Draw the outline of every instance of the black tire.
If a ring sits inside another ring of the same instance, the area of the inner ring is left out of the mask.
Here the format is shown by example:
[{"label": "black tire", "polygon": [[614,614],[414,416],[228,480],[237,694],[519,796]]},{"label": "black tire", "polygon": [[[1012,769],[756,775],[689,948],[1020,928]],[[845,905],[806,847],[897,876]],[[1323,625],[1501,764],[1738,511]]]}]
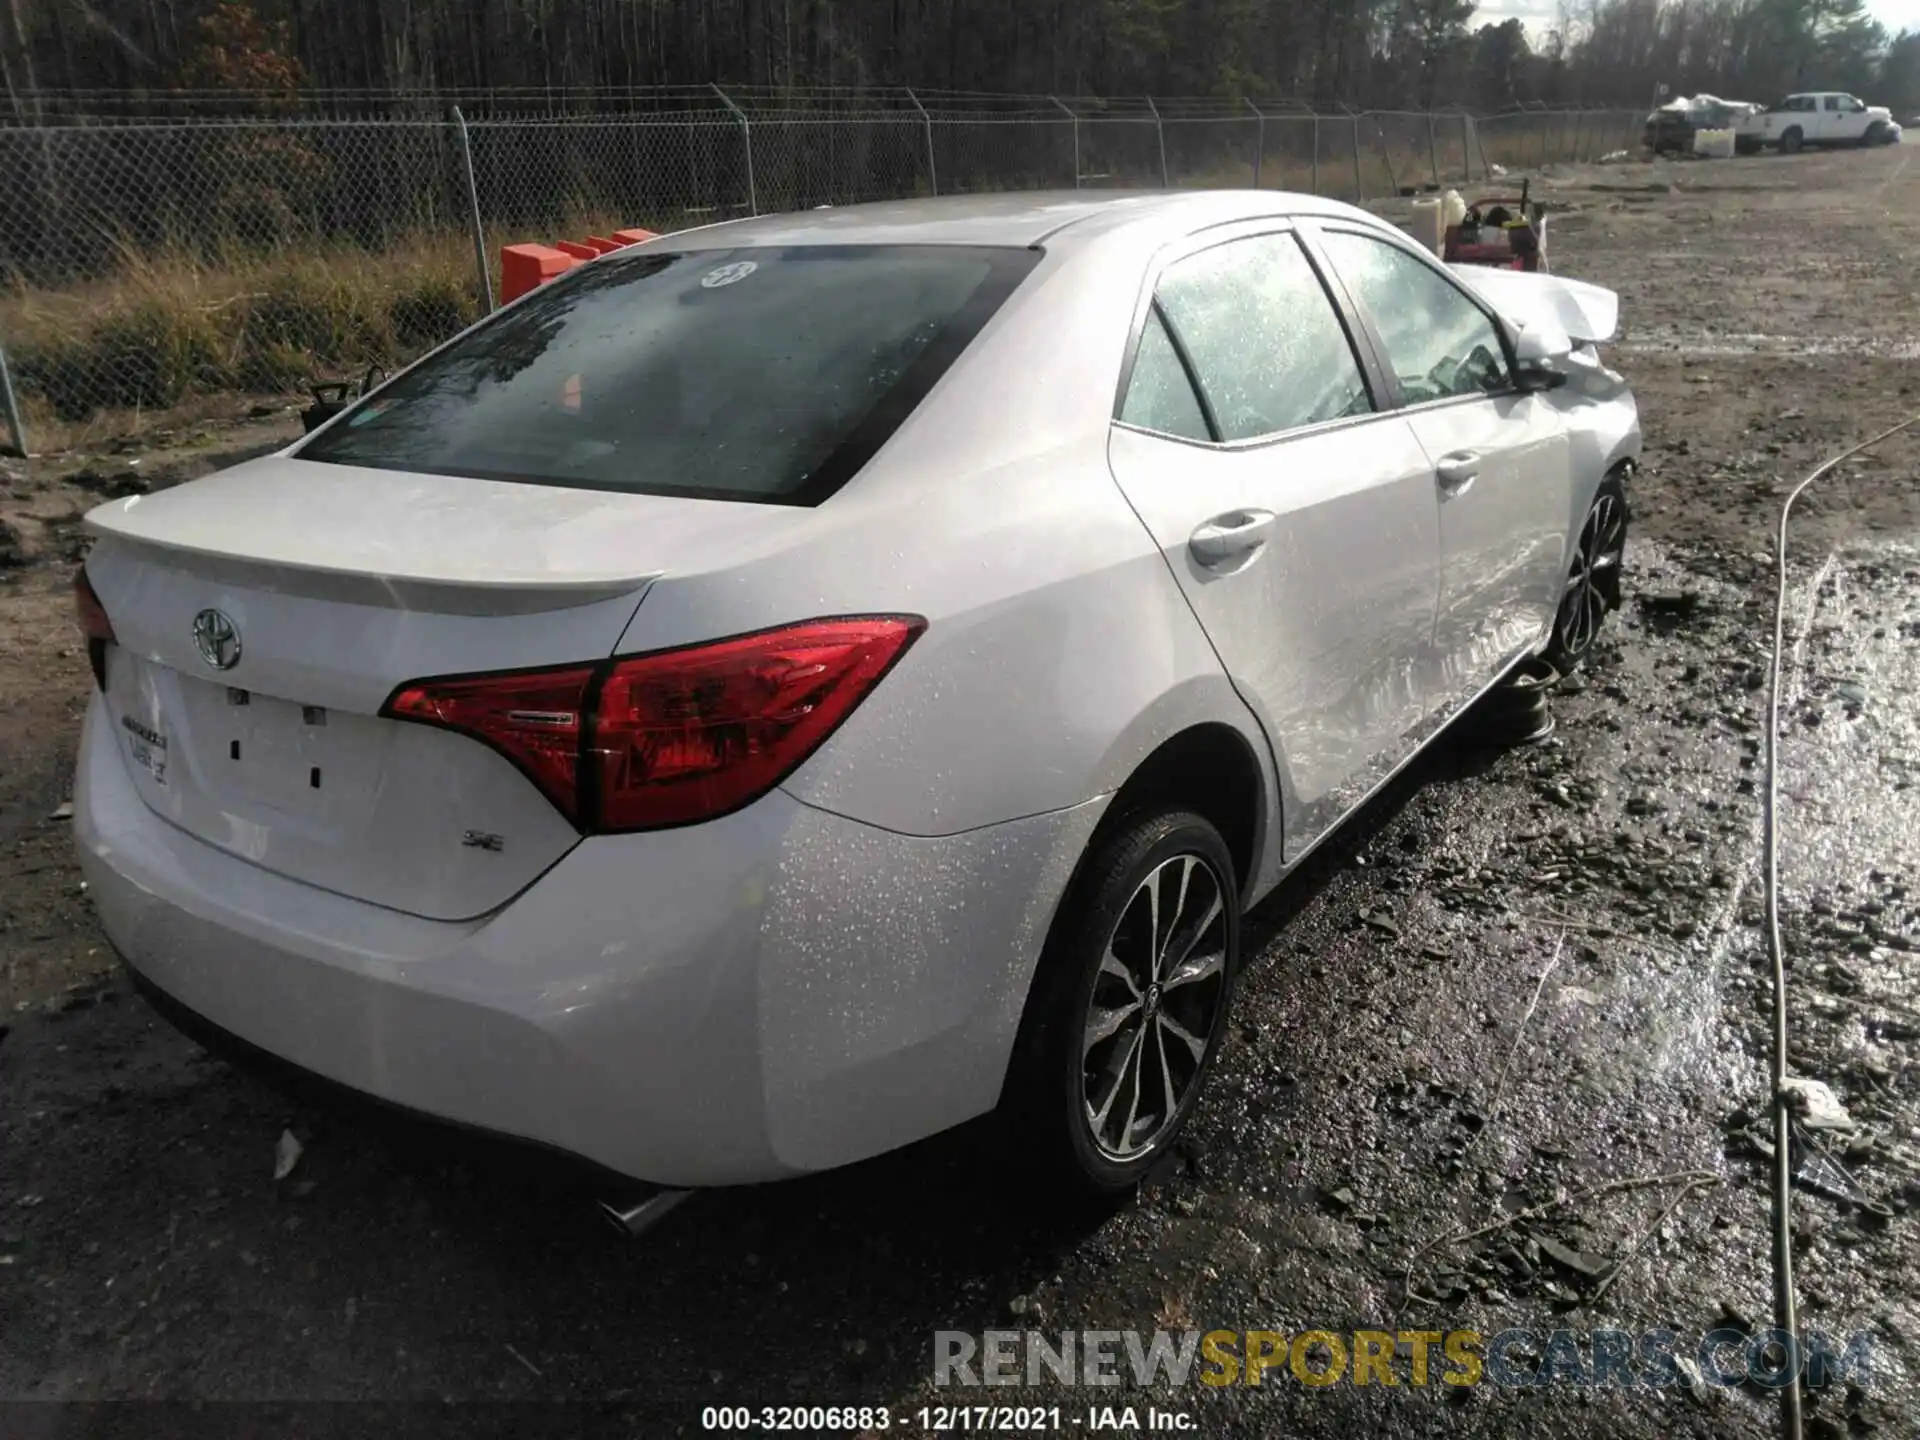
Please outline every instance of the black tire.
[{"label": "black tire", "polygon": [[1885,143],[1889,140],[1891,132],[1884,123],[1876,121],[1871,124],[1860,141],[1862,148],[1877,146]]},{"label": "black tire", "polygon": [[1792,127],[1783,133],[1780,139],[1779,148],[1783,154],[1791,155],[1799,153],[1803,147],[1804,139],[1802,130],[1798,127]]},{"label": "black tire", "polygon": [[1603,627],[1606,616],[1621,606],[1622,576],[1630,513],[1621,475],[1615,471],[1600,484],[1579,531],[1545,658],[1563,675],[1569,674],[1587,658]]},{"label": "black tire", "polygon": [[[1096,837],[1054,922],[1027,1003],[1000,1107],[1019,1163],[1035,1166],[1077,1199],[1099,1199],[1127,1192],[1164,1158],[1187,1123],[1224,1037],[1240,960],[1240,901],[1231,854],[1215,827],[1196,813],[1156,806],[1124,817]],[[1142,887],[1158,874],[1165,908],[1176,878],[1187,877],[1186,903],[1155,923]],[[1196,972],[1184,980],[1139,987],[1130,972],[1151,933],[1152,968]],[[1124,1016],[1102,1040],[1088,1041],[1096,1029],[1096,1001],[1102,1022],[1132,1005],[1133,1024]],[[1096,1130],[1092,1110],[1107,1081],[1113,1082],[1104,1131]],[[1221,907],[1190,938],[1185,932],[1209,910],[1208,884]],[[1168,1022],[1203,1047],[1195,1059]],[[1111,953],[1131,976],[1121,980],[1106,962]],[[1170,1083],[1177,1091],[1171,1108],[1163,1098]],[[1132,1124],[1142,1102],[1154,1111]],[[1191,941],[1182,965],[1177,953],[1183,940]],[[1114,1107],[1130,1101],[1133,1109],[1123,1118]],[[1217,969],[1201,973],[1217,954]]]}]

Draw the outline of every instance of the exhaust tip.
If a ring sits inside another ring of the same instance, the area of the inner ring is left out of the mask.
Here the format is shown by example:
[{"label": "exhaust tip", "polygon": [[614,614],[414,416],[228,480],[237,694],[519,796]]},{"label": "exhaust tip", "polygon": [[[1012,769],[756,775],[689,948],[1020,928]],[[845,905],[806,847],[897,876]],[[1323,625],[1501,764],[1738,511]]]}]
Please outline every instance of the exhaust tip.
[{"label": "exhaust tip", "polygon": [[636,1237],[651,1228],[694,1193],[688,1190],[657,1190],[640,1199],[606,1200],[599,1202],[598,1209],[601,1215],[623,1235],[629,1238]]}]

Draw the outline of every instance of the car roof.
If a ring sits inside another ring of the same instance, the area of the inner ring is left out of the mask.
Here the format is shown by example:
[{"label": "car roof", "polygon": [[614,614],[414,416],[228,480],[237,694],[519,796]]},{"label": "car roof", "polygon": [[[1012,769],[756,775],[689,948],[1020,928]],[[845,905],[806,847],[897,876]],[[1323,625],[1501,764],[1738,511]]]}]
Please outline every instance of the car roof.
[{"label": "car roof", "polygon": [[926,244],[1030,247],[1045,242],[1051,247],[1131,228],[1174,231],[1255,218],[1294,215],[1342,216],[1381,225],[1378,217],[1340,202],[1294,192],[1255,190],[1167,192],[1065,191],[962,195],[829,207],[729,221],[663,236],[648,243],[652,247],[680,249],[744,246]]}]

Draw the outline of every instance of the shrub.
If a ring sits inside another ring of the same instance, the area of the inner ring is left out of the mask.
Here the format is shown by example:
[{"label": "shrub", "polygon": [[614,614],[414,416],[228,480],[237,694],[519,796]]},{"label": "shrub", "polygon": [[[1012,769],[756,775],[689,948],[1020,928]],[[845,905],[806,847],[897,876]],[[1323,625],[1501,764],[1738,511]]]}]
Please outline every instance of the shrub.
[{"label": "shrub", "polygon": [[143,300],[96,321],[87,339],[84,358],[94,402],[123,409],[166,409],[198,390],[216,390],[228,379],[220,359],[226,347],[218,329],[203,311],[158,300]]},{"label": "shrub", "polygon": [[42,397],[58,419],[72,423],[89,419],[100,399],[89,349],[83,341],[67,335],[53,335],[22,349],[14,362],[23,393]]},{"label": "shrub", "polygon": [[427,272],[416,276],[392,298],[389,309],[392,332],[403,359],[442,343],[478,318],[480,306],[471,283],[447,272]]},{"label": "shrub", "polygon": [[261,394],[284,394],[301,390],[316,380],[314,361],[305,351],[283,343],[249,344],[243,348],[234,380],[243,391]]},{"label": "shrub", "polygon": [[320,366],[356,365],[388,360],[392,351],[391,334],[384,308],[379,303],[375,289],[361,275],[309,266],[276,276],[248,311],[244,341],[249,352],[269,352],[282,347],[302,351]]}]

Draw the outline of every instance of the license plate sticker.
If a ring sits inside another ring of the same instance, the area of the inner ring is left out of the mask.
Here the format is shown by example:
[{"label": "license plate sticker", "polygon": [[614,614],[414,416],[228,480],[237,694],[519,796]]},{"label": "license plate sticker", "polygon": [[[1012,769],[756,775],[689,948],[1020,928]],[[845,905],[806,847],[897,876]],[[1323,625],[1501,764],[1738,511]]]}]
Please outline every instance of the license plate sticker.
[{"label": "license plate sticker", "polygon": [[134,761],[148,772],[156,784],[166,786],[168,748],[165,734],[130,717],[123,717],[121,723],[127,733],[130,753]]}]

